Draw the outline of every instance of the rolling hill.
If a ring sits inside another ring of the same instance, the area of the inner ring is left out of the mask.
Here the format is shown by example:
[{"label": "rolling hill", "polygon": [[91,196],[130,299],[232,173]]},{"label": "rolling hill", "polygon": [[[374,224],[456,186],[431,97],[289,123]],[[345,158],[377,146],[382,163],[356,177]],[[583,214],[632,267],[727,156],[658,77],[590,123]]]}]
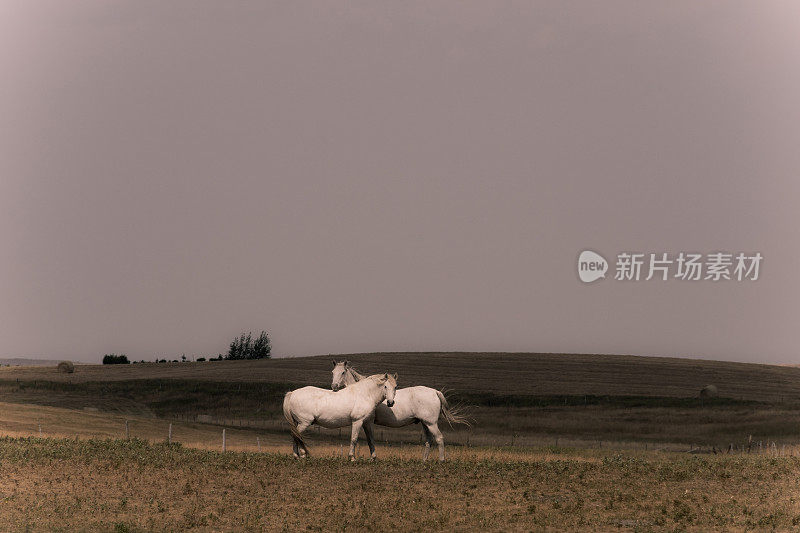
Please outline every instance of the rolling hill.
[{"label": "rolling hill", "polygon": [[800,401],[800,368],[784,366],[673,358],[606,355],[520,353],[401,352],[304,357],[249,361],[225,361],[194,363],[152,363],[125,365],[79,365],[74,374],[60,374],[52,367],[0,367],[0,381],[49,381],[73,383],[163,379],[233,382],[305,384],[330,386],[331,359],[347,359],[364,373],[398,372],[400,386],[423,384],[463,392],[534,396],[564,395],[630,396],[684,398],[695,397],[704,385],[715,384],[721,397],[749,401],[770,401],[789,402]]}]

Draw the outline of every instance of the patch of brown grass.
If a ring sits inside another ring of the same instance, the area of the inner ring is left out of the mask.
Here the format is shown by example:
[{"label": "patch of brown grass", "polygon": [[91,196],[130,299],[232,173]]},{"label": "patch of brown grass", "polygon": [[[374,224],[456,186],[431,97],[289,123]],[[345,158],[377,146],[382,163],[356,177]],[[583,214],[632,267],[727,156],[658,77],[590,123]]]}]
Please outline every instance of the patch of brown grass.
[{"label": "patch of brown grass", "polygon": [[282,454],[222,453],[134,441],[84,441],[43,439],[0,439],[0,496],[3,502],[0,530],[181,530],[204,531],[235,530],[431,530],[435,531],[500,530],[509,531],[554,530],[690,531],[770,529],[791,530],[800,525],[800,459],[756,456],[702,457],[670,454],[618,453],[590,453],[588,459],[579,452],[517,451],[473,450],[444,464],[389,457],[374,462],[362,461],[352,464],[341,458],[325,456],[299,461]]}]

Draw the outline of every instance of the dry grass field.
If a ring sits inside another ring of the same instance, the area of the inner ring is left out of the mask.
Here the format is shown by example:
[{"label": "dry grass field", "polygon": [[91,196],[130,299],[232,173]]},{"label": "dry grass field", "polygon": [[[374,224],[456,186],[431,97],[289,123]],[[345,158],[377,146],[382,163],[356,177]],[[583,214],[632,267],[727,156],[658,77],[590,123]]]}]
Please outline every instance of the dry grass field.
[{"label": "dry grass field", "polygon": [[795,530],[800,524],[800,459],[759,456],[695,456],[658,453],[525,449],[464,451],[443,464],[390,456],[375,462],[361,461],[352,464],[331,455],[298,462],[285,454],[215,452],[141,441],[26,439],[0,438],[0,529],[26,531],[137,531],[170,530],[221,531],[237,530],[272,531],[366,531],[584,530],[621,531]]},{"label": "dry grass field", "polygon": [[[127,436],[155,443],[168,441],[169,428],[172,424],[172,442],[191,447],[212,450],[222,450],[222,426],[190,422],[169,421],[151,417],[124,416],[106,412],[93,412],[46,406],[0,403],[0,436],[21,437],[65,438],[83,440],[95,438],[104,439],[123,439]],[[285,433],[259,431],[255,429],[234,428],[226,427],[226,449],[233,451],[258,451],[260,444],[262,450],[285,451],[290,449],[290,442]]]},{"label": "dry grass field", "polygon": [[[343,355],[364,372],[397,371],[401,386],[420,384],[447,389],[454,402],[469,405],[474,428],[456,427],[445,434],[450,443],[489,445],[540,445],[568,443],[585,447],[626,446],[685,448],[694,445],[725,447],[742,444],[751,437],[757,441],[793,444],[800,442],[800,368],[686,359],[594,355],[467,353],[390,353]],[[284,391],[307,384],[330,387],[331,355],[275,360],[121,365],[78,365],[74,374],[62,374],[49,367],[0,367],[0,401],[97,410],[129,417],[156,418],[185,421],[209,420],[228,427],[257,427],[266,431],[285,432],[280,407]],[[381,440],[417,443],[422,432],[415,427],[384,432]],[[697,397],[701,387],[711,383],[719,388],[719,397],[706,401]]]},{"label": "dry grass field", "polygon": [[[362,444],[357,464],[346,462],[347,431],[309,431],[312,460],[298,461],[290,457],[290,439],[279,409],[284,391],[303,385],[330,386],[330,356],[262,361],[77,366],[74,374],[61,374],[49,367],[3,367],[0,371],[0,530],[74,531],[247,530],[549,530],[691,531],[796,530],[800,525],[800,368],[677,359],[545,354],[359,354],[345,357],[365,372],[398,371],[401,385],[422,384],[449,389],[452,400],[468,404],[473,427],[445,428],[447,463],[421,462],[420,428],[377,429],[379,461],[368,462]],[[699,400],[699,389],[709,383],[719,387],[719,398]],[[733,453],[711,453],[734,445]],[[170,423],[173,444],[166,443]],[[221,452],[224,428],[227,452]]]}]

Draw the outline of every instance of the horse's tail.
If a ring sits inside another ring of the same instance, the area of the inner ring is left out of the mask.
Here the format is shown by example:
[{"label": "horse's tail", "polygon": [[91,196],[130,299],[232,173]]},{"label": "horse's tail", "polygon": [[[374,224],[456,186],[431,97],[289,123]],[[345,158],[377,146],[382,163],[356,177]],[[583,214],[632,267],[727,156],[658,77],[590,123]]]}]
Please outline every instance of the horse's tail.
[{"label": "horse's tail", "polygon": [[440,401],[440,410],[445,419],[451,427],[455,424],[462,424],[471,427],[471,423],[466,415],[466,408],[460,405],[450,406],[443,392],[436,390],[437,395]]},{"label": "horse's tail", "polygon": [[297,429],[297,423],[294,418],[291,411],[290,404],[289,404],[292,391],[288,391],[285,395],[283,403],[283,413],[285,418],[289,424],[291,433],[295,443],[303,448],[307,452],[307,448],[303,440],[301,435]]}]

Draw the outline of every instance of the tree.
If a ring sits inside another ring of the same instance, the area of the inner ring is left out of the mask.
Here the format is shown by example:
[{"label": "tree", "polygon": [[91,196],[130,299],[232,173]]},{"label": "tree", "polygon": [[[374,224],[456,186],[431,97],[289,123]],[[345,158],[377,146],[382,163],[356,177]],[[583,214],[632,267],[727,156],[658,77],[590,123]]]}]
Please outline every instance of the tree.
[{"label": "tree", "polygon": [[258,338],[254,341],[250,359],[265,359],[271,357],[271,342],[268,335],[265,331],[262,331]]},{"label": "tree", "polygon": [[103,356],[102,364],[106,365],[111,364],[129,364],[129,359],[128,361],[127,355],[123,354],[118,355],[116,354],[107,354]]},{"label": "tree", "polygon": [[271,342],[267,333],[263,330],[254,341],[252,337],[252,332],[243,333],[238,337],[233,340],[230,344],[228,353],[225,358],[229,360],[250,359],[259,359],[270,358],[271,354]]}]

